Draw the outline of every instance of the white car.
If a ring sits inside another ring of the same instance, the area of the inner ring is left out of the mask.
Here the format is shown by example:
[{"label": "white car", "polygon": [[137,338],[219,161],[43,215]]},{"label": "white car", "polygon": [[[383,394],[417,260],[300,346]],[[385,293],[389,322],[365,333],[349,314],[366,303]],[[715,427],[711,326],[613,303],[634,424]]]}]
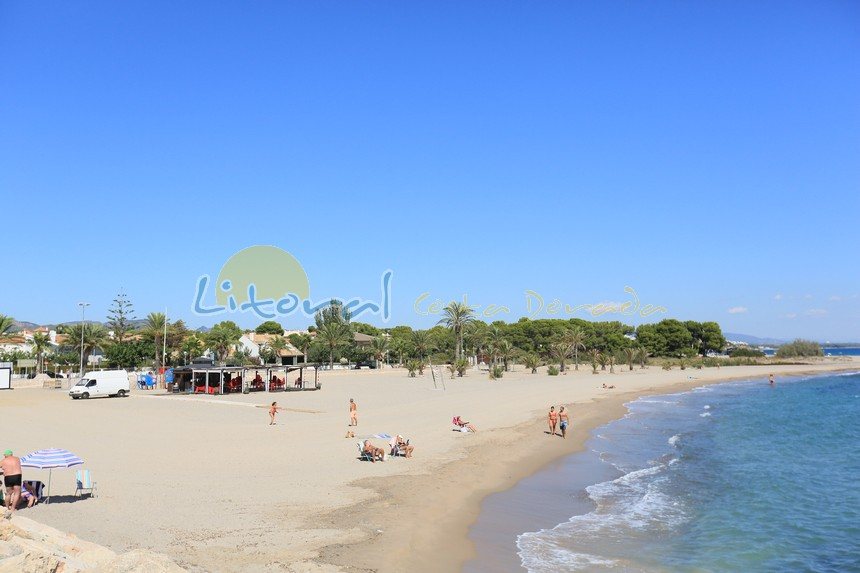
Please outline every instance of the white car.
[{"label": "white car", "polygon": [[69,394],[73,399],[97,397],[110,397],[112,396],[123,397],[129,394],[130,388],[128,373],[124,370],[109,370],[101,371],[87,372],[82,379],[69,390]]}]

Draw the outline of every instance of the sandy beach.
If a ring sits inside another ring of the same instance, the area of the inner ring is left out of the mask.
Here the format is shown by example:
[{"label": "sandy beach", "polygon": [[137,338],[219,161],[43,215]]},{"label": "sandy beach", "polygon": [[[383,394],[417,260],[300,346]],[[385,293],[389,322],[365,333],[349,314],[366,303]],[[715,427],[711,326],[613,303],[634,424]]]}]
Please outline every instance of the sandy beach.
[{"label": "sandy beach", "polygon": [[[590,430],[624,414],[624,403],[644,394],[663,393],[724,380],[858,369],[858,360],[844,357],[793,366],[753,366],[664,371],[655,366],[593,375],[589,366],[555,377],[517,370],[494,382],[477,370],[435,386],[428,370],[423,377],[409,378],[403,369],[323,372],[321,391],[212,397],[167,395],[139,390],[126,399],[70,400],[65,391],[26,387],[0,393],[0,415],[3,421],[2,444],[20,455],[49,446],[69,449],[84,459],[98,485],[95,499],[74,500],[74,470],[54,470],[52,503],[21,511],[21,515],[120,552],[143,548],[165,554],[190,571],[457,571],[473,551],[466,535],[484,495],[507,488],[555,459],[581,449]],[[380,433],[403,434],[416,446],[415,458],[373,463],[358,461],[356,439],[346,439],[349,398],[355,398],[359,412],[358,438]],[[567,440],[546,434],[545,412],[552,405],[569,405],[573,424]],[[478,425],[478,434],[452,432],[451,417],[458,414]],[[265,406],[274,400],[286,409],[270,427]],[[25,479],[47,479],[47,471],[25,470]],[[616,385],[614,391],[599,388],[604,383]]]}]

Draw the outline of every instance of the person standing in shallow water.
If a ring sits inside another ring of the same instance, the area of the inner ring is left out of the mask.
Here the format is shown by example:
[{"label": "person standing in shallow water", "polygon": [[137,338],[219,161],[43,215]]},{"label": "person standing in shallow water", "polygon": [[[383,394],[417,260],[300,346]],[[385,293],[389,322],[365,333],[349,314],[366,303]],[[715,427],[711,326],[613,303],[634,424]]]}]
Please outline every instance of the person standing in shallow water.
[{"label": "person standing in shallow water", "polygon": [[551,406],[548,415],[548,423],[550,430],[550,435],[556,435],[556,428],[558,420],[558,414],[555,410],[554,406]]},{"label": "person standing in shallow water", "polygon": [[772,386],[776,385],[775,384],[774,374],[770,374],[769,377],[769,384]]},{"label": "person standing in shallow water", "polygon": [[350,399],[349,409],[350,417],[350,421],[349,426],[358,426],[357,413],[357,405],[351,397]]}]

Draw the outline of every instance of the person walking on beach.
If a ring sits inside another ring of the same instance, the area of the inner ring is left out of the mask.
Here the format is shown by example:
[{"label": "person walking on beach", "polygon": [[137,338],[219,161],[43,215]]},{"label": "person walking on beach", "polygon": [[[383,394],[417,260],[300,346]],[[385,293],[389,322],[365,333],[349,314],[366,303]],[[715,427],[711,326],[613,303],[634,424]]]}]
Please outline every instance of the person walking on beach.
[{"label": "person walking on beach", "polygon": [[21,493],[22,479],[22,473],[20,459],[13,455],[12,451],[8,449],[4,451],[4,457],[0,464],[0,469],[4,475],[6,491],[6,512],[5,517],[9,518],[17,509]]},{"label": "person walking on beach", "polygon": [[350,417],[350,421],[349,426],[358,426],[357,405],[351,397],[350,399],[349,409]]},{"label": "person walking on beach", "polygon": [[548,424],[550,429],[550,433],[553,437],[556,435],[556,428],[558,420],[558,414],[555,410],[555,406],[551,406],[548,415]]},{"label": "person walking on beach", "polygon": [[278,407],[276,402],[272,402],[269,411],[270,421],[270,425],[276,425],[275,418],[277,411],[284,411],[284,408]]},{"label": "person walking on beach", "polygon": [[559,416],[561,433],[564,440],[566,438],[566,430],[569,424],[569,416],[564,406],[560,406]]}]

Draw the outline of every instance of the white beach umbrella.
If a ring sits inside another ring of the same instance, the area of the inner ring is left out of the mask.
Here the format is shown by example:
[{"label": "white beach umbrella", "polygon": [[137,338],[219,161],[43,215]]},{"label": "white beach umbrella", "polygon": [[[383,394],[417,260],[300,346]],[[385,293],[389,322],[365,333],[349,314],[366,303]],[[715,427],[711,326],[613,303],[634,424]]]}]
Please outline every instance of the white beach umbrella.
[{"label": "white beach umbrella", "polygon": [[67,450],[63,449],[50,448],[36,451],[29,454],[21,458],[21,463],[22,467],[30,467],[40,469],[49,469],[49,474],[48,489],[46,503],[50,502],[50,496],[52,469],[57,468],[67,468],[84,464],[83,460]]}]

